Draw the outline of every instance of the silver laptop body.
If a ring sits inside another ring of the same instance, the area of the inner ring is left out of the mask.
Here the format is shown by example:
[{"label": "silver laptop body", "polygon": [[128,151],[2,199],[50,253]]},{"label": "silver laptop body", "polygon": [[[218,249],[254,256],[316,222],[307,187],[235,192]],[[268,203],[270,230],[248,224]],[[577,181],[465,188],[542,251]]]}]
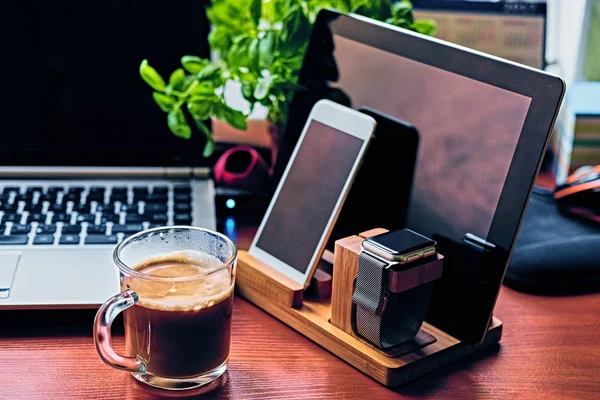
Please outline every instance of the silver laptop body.
[{"label": "silver laptop body", "polygon": [[119,291],[119,276],[112,259],[112,253],[117,243],[136,231],[159,225],[187,224],[215,229],[214,187],[207,168],[162,168],[158,167],[122,168],[28,168],[2,167],[0,171],[0,204],[6,204],[0,214],[0,310],[17,309],[94,308]]}]

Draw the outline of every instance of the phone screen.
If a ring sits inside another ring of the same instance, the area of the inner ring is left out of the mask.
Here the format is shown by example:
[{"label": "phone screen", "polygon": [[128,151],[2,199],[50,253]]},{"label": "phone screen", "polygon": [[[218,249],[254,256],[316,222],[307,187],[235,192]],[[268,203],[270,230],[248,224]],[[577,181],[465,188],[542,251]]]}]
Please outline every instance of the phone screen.
[{"label": "phone screen", "polygon": [[312,119],[303,140],[284,180],[257,242],[256,246],[304,274],[310,266],[311,261],[330,220],[364,142],[364,140]]}]

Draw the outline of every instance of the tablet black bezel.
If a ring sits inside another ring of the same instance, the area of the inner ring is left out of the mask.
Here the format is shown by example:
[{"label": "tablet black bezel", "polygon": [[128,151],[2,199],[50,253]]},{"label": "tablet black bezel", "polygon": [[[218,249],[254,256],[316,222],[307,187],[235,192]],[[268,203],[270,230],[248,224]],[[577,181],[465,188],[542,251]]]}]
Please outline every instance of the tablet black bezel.
[{"label": "tablet black bezel", "polygon": [[[468,311],[468,326],[453,326],[452,312],[448,313],[448,318],[435,321],[436,325],[462,340],[472,343],[481,342],[485,336],[521,221],[542,160],[565,90],[564,81],[559,77],[531,68],[402,29],[354,15],[344,15],[328,10],[322,10],[316,20],[310,42],[317,43],[326,39],[318,36],[333,34],[419,62],[529,97],[531,102],[486,241],[496,244],[499,250],[490,264],[489,260],[477,269],[479,277],[474,277],[484,285],[476,289],[476,306],[471,310],[453,310],[459,312]],[[304,63],[311,55],[311,44],[309,44]],[[303,70],[299,80],[302,84]],[[294,110],[294,101],[290,107]],[[294,138],[285,137],[287,141]]]}]

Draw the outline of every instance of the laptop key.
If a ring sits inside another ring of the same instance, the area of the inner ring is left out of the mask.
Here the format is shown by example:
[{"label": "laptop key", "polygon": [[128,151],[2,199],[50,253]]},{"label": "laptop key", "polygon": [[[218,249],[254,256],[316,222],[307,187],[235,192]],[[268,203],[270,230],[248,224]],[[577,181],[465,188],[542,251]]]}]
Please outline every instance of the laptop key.
[{"label": "laptop key", "polygon": [[41,192],[42,192],[43,188],[38,186],[34,187],[29,187],[26,189],[26,193]]},{"label": "laptop key", "polygon": [[24,194],[17,194],[14,199],[14,202],[23,201],[28,202],[32,201],[33,197],[32,195]]},{"label": "laptop key", "polygon": [[94,214],[79,214],[76,219],[78,223],[85,222],[92,223],[95,221],[96,217],[96,215]]},{"label": "laptop key", "polygon": [[145,220],[152,222],[150,223],[165,224],[168,220],[168,216],[165,214],[152,214],[154,215],[147,216]]},{"label": "laptop key", "polygon": [[30,213],[28,217],[27,218],[27,223],[36,222],[42,222],[46,221],[46,214],[36,213]]},{"label": "laptop key", "polygon": [[62,233],[65,234],[78,234],[80,233],[82,229],[81,225],[63,225],[62,229]]},{"label": "laptop key", "polygon": [[55,233],[57,228],[56,225],[50,224],[41,224],[37,226],[36,231],[38,234]]},{"label": "laptop key", "polygon": [[71,234],[64,234],[60,237],[59,244],[68,244],[70,245],[79,244],[80,239],[79,235]]},{"label": "laptop key", "polygon": [[136,233],[143,230],[143,228],[142,224],[117,224],[112,227],[112,232],[115,233],[122,233],[129,234]]},{"label": "laptop key", "polygon": [[53,211],[55,213],[65,213],[66,211],[67,206],[66,206],[63,201],[63,204],[57,204],[55,203],[50,205],[49,210],[49,211]]},{"label": "laptop key", "polygon": [[7,212],[16,212],[18,208],[18,203],[4,203],[4,201],[0,207],[0,210]]},{"label": "laptop key", "polygon": [[69,193],[63,197],[63,203],[65,202],[72,201],[75,203],[80,203],[81,199],[81,194],[79,193]]},{"label": "laptop key", "polygon": [[110,195],[110,202],[113,203],[117,201],[119,201],[122,203],[126,202],[127,200],[127,193],[114,193]]},{"label": "laptop key", "polygon": [[118,242],[118,236],[114,235],[113,235],[91,234],[93,235],[88,235],[85,240],[85,244],[117,244]]},{"label": "laptop key", "polygon": [[22,217],[20,214],[5,214],[2,219],[2,222],[20,222],[20,221]]},{"label": "laptop key", "polygon": [[122,193],[127,193],[127,187],[113,187],[111,191],[113,193],[111,194]]},{"label": "laptop key", "polygon": [[41,213],[41,212],[43,208],[43,204],[40,203],[34,204],[29,203],[25,205],[23,210],[25,211],[29,211],[31,213]]},{"label": "laptop key", "polygon": [[91,209],[91,205],[89,204],[75,204],[72,210],[82,214],[86,213],[90,213]]},{"label": "laptop key", "polygon": [[62,192],[64,188],[63,187],[55,186],[50,186],[52,187],[48,187],[47,192],[49,194],[51,193],[55,193]]},{"label": "laptop key", "polygon": [[150,194],[144,199],[139,199],[148,203],[166,203],[168,200],[168,196],[165,194]]},{"label": "laptop key", "polygon": [[175,194],[187,194],[191,193],[191,187],[189,186],[175,186],[174,189],[173,188]]},{"label": "laptop key", "polygon": [[16,224],[12,226],[11,231],[11,235],[27,234],[31,231],[31,227],[30,225],[20,224]]},{"label": "laptop key", "polygon": [[70,222],[71,220],[71,215],[69,214],[60,213],[58,214],[54,214],[52,218],[52,223],[61,222]]},{"label": "laptop key", "polygon": [[120,207],[120,211],[126,212],[130,212],[137,213],[139,209],[139,207],[137,203],[132,203],[128,204],[122,204]]},{"label": "laptop key", "polygon": [[147,220],[145,216],[140,214],[136,214],[132,213],[133,214],[127,214],[125,218],[125,220],[126,224],[135,223],[139,223],[144,221]]},{"label": "laptop key", "polygon": [[37,234],[33,241],[34,246],[35,245],[49,245],[53,244],[54,240],[54,235],[52,234]]},{"label": "laptop key", "polygon": [[175,224],[191,224],[192,220],[192,219],[191,215],[187,214],[175,214],[173,219]]},{"label": "laptop key", "polygon": [[146,204],[144,208],[146,214],[147,213],[166,213],[168,209],[167,205],[161,204]]},{"label": "laptop key", "polygon": [[148,194],[149,192],[148,187],[135,187],[134,186],[133,191],[135,195],[144,194]]},{"label": "laptop key", "polygon": [[86,189],[83,187],[77,187],[73,186],[75,187],[69,187],[68,192],[69,193],[80,193],[84,191]]},{"label": "laptop key", "polygon": [[191,205],[188,203],[178,203],[174,205],[174,211],[177,213],[189,213],[191,210]]},{"label": "laptop key", "polygon": [[189,194],[176,194],[174,197],[175,204],[176,203],[189,203],[191,202],[191,198]]},{"label": "laptop key", "polygon": [[40,196],[38,200],[38,203],[43,203],[41,202],[47,201],[51,203],[57,201],[57,195],[55,194],[44,194]]},{"label": "laptop key", "polygon": [[118,214],[103,214],[100,219],[101,223],[104,224],[108,222],[119,223],[120,219],[120,215]]},{"label": "laptop key", "polygon": [[16,186],[7,186],[3,188],[3,193],[18,192],[20,191],[20,188]]},{"label": "laptop key", "polygon": [[87,201],[88,203],[92,201],[100,202],[104,202],[105,198],[104,194],[102,193],[92,193],[87,196]]},{"label": "laptop key", "polygon": [[96,208],[96,212],[107,213],[113,213],[115,208],[114,204],[110,203],[101,203],[103,204],[98,204]]},{"label": "laptop key", "polygon": [[8,194],[1,194],[0,197],[0,201],[3,202],[8,202],[10,195]]},{"label": "laptop key", "polygon": [[153,188],[152,193],[155,194],[153,193],[163,194],[167,194],[169,190],[167,186],[157,186]]},{"label": "laptop key", "polygon": [[88,225],[87,230],[88,235],[91,234],[102,234],[106,233],[106,226],[104,225]]},{"label": "laptop key", "polygon": [[4,235],[0,236],[0,245],[25,245],[28,243],[28,239],[29,239],[27,235]]}]

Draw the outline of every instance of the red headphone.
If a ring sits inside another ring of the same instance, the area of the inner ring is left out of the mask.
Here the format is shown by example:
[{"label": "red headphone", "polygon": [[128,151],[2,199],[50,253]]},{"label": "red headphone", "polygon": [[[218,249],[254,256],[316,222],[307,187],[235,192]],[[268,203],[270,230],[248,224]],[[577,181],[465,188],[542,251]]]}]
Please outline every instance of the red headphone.
[{"label": "red headphone", "polygon": [[269,168],[267,164],[261,156],[255,149],[248,146],[238,146],[229,149],[218,159],[214,166],[213,171],[215,181],[218,185],[223,186],[252,191],[261,191],[268,187],[269,179]]}]

